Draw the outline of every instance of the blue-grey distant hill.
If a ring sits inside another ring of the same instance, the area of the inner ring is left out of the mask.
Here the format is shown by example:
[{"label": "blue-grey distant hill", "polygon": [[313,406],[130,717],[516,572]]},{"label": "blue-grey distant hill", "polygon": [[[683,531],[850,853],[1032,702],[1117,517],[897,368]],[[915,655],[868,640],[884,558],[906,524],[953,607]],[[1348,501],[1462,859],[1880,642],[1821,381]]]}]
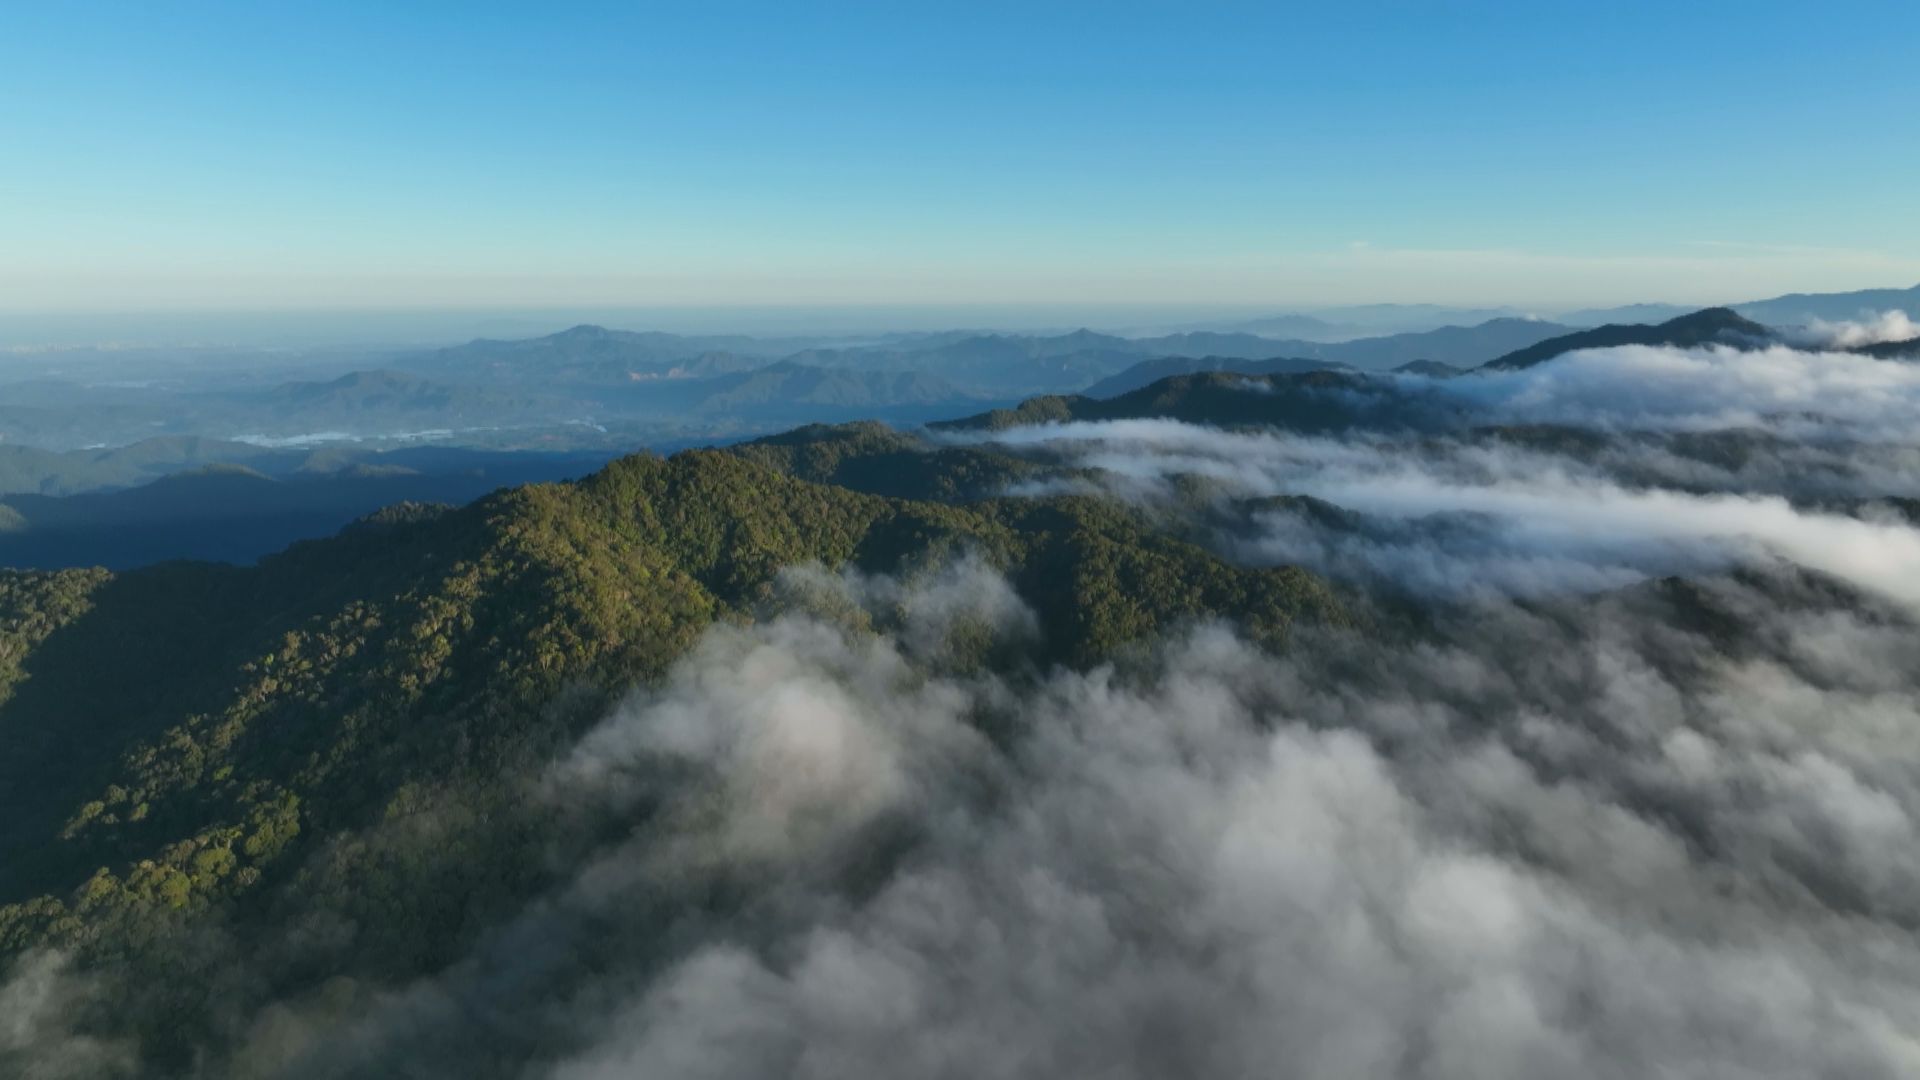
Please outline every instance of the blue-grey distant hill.
[{"label": "blue-grey distant hill", "polygon": [[1353,371],[1349,366],[1337,362],[1291,357],[1280,357],[1263,360],[1250,360],[1219,356],[1196,357],[1165,357],[1141,362],[1086,389],[1082,396],[1097,399],[1114,398],[1156,383],[1169,377],[1207,372],[1220,372],[1249,375],[1295,374],[1313,371]]},{"label": "blue-grey distant hill", "polygon": [[167,475],[138,486],[63,496],[17,493],[0,497],[0,566],[49,569],[98,565],[117,569],[181,559],[247,564],[298,540],[331,535],[351,521],[385,507],[406,503],[463,504],[501,487],[579,477],[604,464],[607,455],[495,454],[428,450],[424,453],[350,457],[266,453],[251,459],[274,474],[243,464],[212,464]]},{"label": "blue-grey distant hill", "polygon": [[1299,341],[1266,341],[1259,360],[1226,354],[1211,354],[1199,357],[1169,355],[1140,362],[1083,390],[1087,396],[1102,398],[1118,396],[1172,375],[1208,371],[1229,371],[1250,374],[1283,374],[1314,370],[1401,370],[1412,364],[1437,364],[1448,369],[1473,367],[1525,347],[1566,334],[1571,328],[1559,324],[1526,319],[1500,318],[1469,327],[1454,327],[1328,344]]},{"label": "blue-grey distant hill", "polygon": [[345,443],[321,448],[269,448],[250,443],[168,435],[114,448],[57,451],[21,446],[0,446],[0,496],[27,495],[64,496],[139,487],[171,475],[215,468],[242,469],[275,478],[330,475],[355,471],[364,474],[401,472],[426,475],[455,473],[487,476],[499,484],[522,483],[590,470],[612,455],[607,451],[552,452],[483,450],[463,447],[426,445],[376,451]]},{"label": "blue-grey distant hill", "polygon": [[[1920,317],[1920,284],[1910,288],[1882,288],[1833,293],[1797,293],[1724,305],[1745,318],[1774,327],[1803,326],[1816,321],[1841,322],[1889,310],[1901,310]],[[1607,324],[1655,324],[1695,311],[1695,307],[1663,303],[1639,303],[1619,307],[1585,309],[1556,315],[1556,321],[1578,327],[1595,327]]]},{"label": "blue-grey distant hill", "polygon": [[[663,408],[701,412],[750,402],[757,408],[777,405],[777,393],[738,390],[735,382],[767,386],[795,383],[784,400],[796,405],[892,407],[924,405],[938,400],[975,401],[1087,390],[1141,363],[1176,358],[1205,362],[1180,368],[1200,371],[1215,363],[1296,358],[1327,366],[1386,369],[1419,359],[1468,367],[1569,329],[1563,325],[1503,316],[1469,326],[1457,326],[1337,342],[1279,339],[1241,331],[1198,330],[1148,337],[1125,337],[1083,329],[1057,334],[950,332],[898,336],[875,343],[806,348],[776,357],[766,342],[737,338],[689,337],[582,327],[524,342],[477,341],[406,359],[404,369],[425,377],[523,385],[539,393],[570,392],[590,398],[616,390],[621,408],[637,408],[649,402]],[[810,369],[852,373],[830,378],[796,374]],[[881,378],[907,372],[939,381]]]},{"label": "blue-grey distant hill", "polygon": [[1789,294],[1769,299],[1732,305],[1744,317],[1774,326],[1805,325],[1814,321],[1839,322],[1889,310],[1901,310],[1920,318],[1920,284],[1906,289],[1888,288],[1824,294]]},{"label": "blue-grey distant hill", "polygon": [[1430,378],[1451,378],[1465,373],[1468,369],[1433,360],[1414,360],[1391,369],[1394,374],[1414,375]]},{"label": "blue-grey distant hill", "polygon": [[[1471,307],[1433,304],[1379,303],[1317,308],[1298,314],[1285,314],[1227,323],[1221,329],[1257,333],[1263,336],[1332,342],[1425,331],[1451,326],[1471,326],[1499,319],[1528,318],[1530,312],[1511,306]],[[1305,333],[1292,328],[1304,326]]]},{"label": "blue-grey distant hill", "polygon": [[1650,324],[1662,322],[1699,310],[1695,306],[1664,303],[1635,303],[1613,307],[1581,309],[1556,315],[1553,320],[1572,328],[1590,328],[1612,324]]}]

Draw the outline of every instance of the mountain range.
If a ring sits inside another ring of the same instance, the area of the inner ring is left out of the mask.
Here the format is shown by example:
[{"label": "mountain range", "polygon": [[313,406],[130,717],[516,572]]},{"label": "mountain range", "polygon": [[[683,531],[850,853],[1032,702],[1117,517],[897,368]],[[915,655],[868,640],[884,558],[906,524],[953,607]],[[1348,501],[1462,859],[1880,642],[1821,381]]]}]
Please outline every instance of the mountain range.
[{"label": "mountain range", "polygon": [[1242,349],[1268,359],[1252,363],[1232,353],[1209,353],[1203,356],[1175,355],[1142,361],[1083,390],[1091,397],[1108,397],[1147,385],[1171,374],[1230,369],[1256,375],[1316,369],[1402,370],[1413,364],[1435,364],[1466,369],[1526,346],[1567,334],[1570,328],[1556,323],[1502,317],[1471,327],[1451,327],[1325,344],[1302,341],[1275,341],[1260,349]]},{"label": "mountain range", "polygon": [[[0,571],[0,956],[63,989],[53,1060],[103,1053],[143,1075],[381,1075],[396,1061],[454,1062],[475,1075],[514,1075],[586,1038],[565,1008],[685,984],[660,981],[710,942],[738,944],[796,921],[804,942],[844,941],[816,923],[880,896],[909,896],[909,925],[941,924],[967,874],[923,886],[953,822],[1006,812],[1023,847],[1053,805],[1034,800],[1033,772],[1095,752],[1185,761],[1223,723],[1224,703],[1249,694],[1251,740],[1223,759],[1283,767],[1312,747],[1303,777],[1376,787],[1456,738],[1471,747],[1458,773],[1507,793],[1518,770],[1539,769],[1541,798],[1562,798],[1567,748],[1607,754],[1647,721],[1602,728],[1615,700],[1594,686],[1619,669],[1631,703],[1654,701],[1682,722],[1744,684],[1713,666],[1723,654],[1806,692],[1859,670],[1785,633],[1805,609],[1822,635],[1907,631],[1841,562],[1788,566],[1742,534],[1730,562],[1664,516],[1699,510],[1794,519],[1778,542],[1892,528],[1909,504],[1842,490],[1846,477],[1877,475],[1873,447],[1803,445],[1772,431],[1626,430],[1519,420],[1457,390],[1466,379],[1493,385],[1574,348],[1773,341],[1765,327],[1716,308],[1657,324],[1571,331],[1489,358],[1500,380],[1410,360],[1399,374],[1307,358],[1201,359],[1268,370],[1183,370],[1109,396],[1037,395],[996,409],[906,365],[864,369],[776,360],[744,370],[624,379],[620,391],[719,410],[860,408],[860,399],[955,408],[961,419],[902,428],[813,422],[725,447],[636,454],[504,487],[507,468],[558,468],[582,461],[420,448],[310,451],[167,438],[121,450],[11,456],[15,473],[53,490],[231,454],[246,460],[92,494],[0,499],[0,556],[123,566]],[[1135,784],[1133,771],[1069,773],[1076,851],[1135,807],[1271,789],[1217,776],[1216,758],[1190,784]],[[268,401],[407,409],[459,385],[406,368],[256,390]],[[1024,352],[1036,361],[1098,354],[1105,340],[928,341],[974,374]],[[1681,744],[1658,742],[1626,784],[1637,845],[1690,788],[1638,782]],[[1699,860],[1709,898],[1753,849],[1744,833]],[[1433,595],[1459,585],[1537,589],[1577,560],[1573,593]],[[870,692],[904,696],[874,726],[885,753],[871,755],[848,721],[866,722]],[[757,766],[745,789],[712,781],[691,753]],[[1124,835],[1121,865],[1154,897],[1166,878]],[[1541,701],[1604,702],[1543,739]],[[1055,879],[1019,867],[1005,891],[1051,905]],[[886,809],[843,829],[841,785]],[[1414,699],[1385,672],[1431,670],[1439,688]],[[908,744],[922,717],[951,710],[925,757]],[[1217,817],[1174,832],[1208,861]],[[1472,837],[1503,853],[1515,827],[1500,813]],[[793,730],[731,727],[735,715],[792,714]],[[323,535],[265,553],[299,514]],[[1365,738],[1330,723],[1359,709],[1385,717]],[[1724,481],[1808,488],[1728,500]],[[953,791],[924,818],[886,800]],[[1590,506],[1657,495],[1657,514]],[[853,676],[821,674],[798,657],[831,657]],[[1472,784],[1435,783],[1450,808]],[[1724,829],[1724,788],[1702,796]],[[235,563],[153,560],[157,550]]]},{"label": "mountain range", "polygon": [[1849,292],[1821,294],[1788,294],[1764,300],[1732,304],[1734,309],[1747,318],[1776,327],[1803,326],[1817,321],[1843,322],[1890,310],[1901,310],[1913,314],[1920,311],[1920,284],[1909,288],[1868,289]]},{"label": "mountain range", "polygon": [[[501,449],[595,449],[684,444],[768,433],[797,423],[868,416],[907,423],[1061,392],[1116,395],[1172,372],[1266,361],[1265,372],[1311,360],[1327,367],[1390,371],[1425,362],[1462,369],[1555,350],[1542,344],[1582,329],[1570,323],[1606,319],[1609,325],[1657,325],[1685,312],[1651,304],[1572,313],[1561,323],[1520,316],[1511,310],[1376,304],[1307,316],[1182,328],[1174,333],[1125,336],[1082,329],[1056,334],[1013,334],[962,330],[869,335],[863,338],[760,338],[738,334],[682,335],[581,326],[521,341],[483,339],[444,348],[363,354],[370,363],[341,368],[351,351],[319,351],[248,364],[223,352],[201,369],[180,349],[164,357],[164,379],[134,379],[121,363],[98,369],[114,378],[89,378],[57,356],[0,395],[0,444],[57,450],[133,444],[157,436],[246,439],[274,446],[361,441],[383,447],[424,440]],[[1858,318],[1865,312],[1920,306],[1919,288],[1790,296],[1733,305],[1730,311],[1793,336],[1795,327]],[[1343,333],[1339,319],[1371,328],[1357,337]],[[1304,337],[1273,337],[1250,330],[1281,332],[1291,325]],[[1430,325],[1434,319],[1477,320],[1466,325]],[[1904,355],[1898,344],[1880,348],[1883,355]]]},{"label": "mountain range", "polygon": [[[1378,335],[1476,324],[1496,319],[1540,317],[1535,313],[1513,308],[1464,308],[1425,304],[1373,304],[1319,309],[1223,324],[1219,329],[1257,333],[1267,336],[1329,342]],[[1748,319],[1773,326],[1803,326],[1816,321],[1841,322],[1888,310],[1920,310],[1920,284],[1910,288],[1881,288],[1818,294],[1789,294],[1763,299],[1722,303]],[[1700,305],[1645,302],[1607,307],[1592,307],[1546,313],[1550,321],[1576,329],[1612,324],[1647,324],[1663,322],[1699,309]]]}]

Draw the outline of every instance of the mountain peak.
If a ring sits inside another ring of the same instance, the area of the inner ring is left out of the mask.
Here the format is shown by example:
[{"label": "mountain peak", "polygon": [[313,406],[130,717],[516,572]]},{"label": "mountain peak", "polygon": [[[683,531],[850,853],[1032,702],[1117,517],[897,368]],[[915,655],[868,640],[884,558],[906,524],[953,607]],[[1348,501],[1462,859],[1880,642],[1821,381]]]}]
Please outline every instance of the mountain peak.
[{"label": "mountain peak", "polygon": [[333,388],[341,388],[412,385],[425,382],[421,378],[401,372],[384,369],[363,369],[350,372],[321,385]]},{"label": "mountain peak", "polygon": [[1443,362],[1430,359],[1417,359],[1389,369],[1394,373],[1414,375],[1432,378],[1450,378],[1464,373],[1464,369]]},{"label": "mountain peak", "polygon": [[1742,316],[1729,307],[1710,307],[1671,319],[1658,325],[1661,329],[1670,330],[1723,333],[1728,332],[1764,336],[1770,333],[1766,327]]},{"label": "mountain peak", "polygon": [[1749,347],[1773,340],[1773,334],[1767,327],[1752,321],[1725,307],[1711,307],[1679,316],[1658,324],[1612,324],[1551,338],[1502,356],[1482,366],[1487,370],[1512,370],[1531,367],[1575,350],[1637,345],[1689,348],[1712,344]]}]

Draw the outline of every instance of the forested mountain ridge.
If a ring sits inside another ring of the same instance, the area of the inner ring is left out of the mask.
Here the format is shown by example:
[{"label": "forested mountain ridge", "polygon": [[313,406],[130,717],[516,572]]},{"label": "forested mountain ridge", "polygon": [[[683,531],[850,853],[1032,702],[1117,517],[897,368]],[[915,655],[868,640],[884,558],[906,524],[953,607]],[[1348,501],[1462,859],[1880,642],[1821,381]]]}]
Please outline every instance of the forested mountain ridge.
[{"label": "forested mountain ridge", "polygon": [[1144,361],[1087,387],[1081,395],[1092,398],[1110,398],[1148,386],[1162,379],[1178,375],[1219,371],[1249,375],[1296,374],[1317,371],[1354,371],[1348,365],[1335,361],[1288,357],[1259,360],[1245,360],[1219,356],[1196,357],[1171,356]]},{"label": "forested mountain ridge", "polygon": [[[457,510],[398,506],[327,540],[304,542],[249,569],[181,562],[115,575],[100,571],[0,573],[0,727],[10,743],[0,771],[0,952],[53,944],[153,975],[137,999],[115,1004],[190,1045],[208,1038],[209,1003],[169,983],[218,966],[197,926],[244,943],[256,929],[321,918],[348,936],[329,962],[399,978],[443,961],[497,905],[524,895],[540,859],[495,857],[530,835],[511,795],[516,778],[579,735],[623,689],[656,677],[716,620],[750,619],[781,568],[809,562],[907,574],[969,551],[1002,568],[1040,616],[1044,659],[1083,665],[1189,618],[1229,618],[1258,638],[1277,639],[1295,619],[1338,624],[1348,618],[1334,593],[1300,570],[1234,568],[1112,503],[1079,497],[945,504],[886,498],[788,476],[775,448],[623,458],[583,481],[508,489]],[[926,472],[928,492],[958,492],[945,464]],[[422,835],[395,848],[387,824],[417,820]],[[290,959],[287,978],[297,985],[305,970]],[[962,450],[946,460],[978,467]]]},{"label": "forested mountain ridge", "polygon": [[1459,405],[1422,390],[1401,385],[1395,380],[1366,374],[1325,370],[1294,374],[1246,374],[1214,371],[1168,377],[1136,390],[1103,400],[1081,395],[1036,397],[1012,407],[928,425],[931,430],[950,433],[989,433],[1036,423],[1158,418],[1213,425],[1279,425],[1296,432],[1330,432],[1365,426],[1398,428],[1431,426],[1463,412]]},{"label": "forested mountain ridge", "polygon": [[1528,368],[1575,350],[1638,345],[1688,348],[1711,344],[1722,344],[1745,348],[1759,347],[1776,339],[1772,330],[1727,308],[1708,308],[1655,324],[1612,324],[1555,337],[1513,351],[1481,365],[1484,369],[1505,370]]}]

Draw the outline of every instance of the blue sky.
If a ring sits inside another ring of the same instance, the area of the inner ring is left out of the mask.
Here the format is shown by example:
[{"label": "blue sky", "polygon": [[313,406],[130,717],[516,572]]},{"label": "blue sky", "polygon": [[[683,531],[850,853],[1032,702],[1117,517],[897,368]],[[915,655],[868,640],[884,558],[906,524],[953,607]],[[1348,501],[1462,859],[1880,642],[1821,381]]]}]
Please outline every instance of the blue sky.
[{"label": "blue sky", "polygon": [[12,4],[0,9],[0,307],[9,311],[598,305],[1132,303],[1298,306],[1383,300],[1572,305],[1651,299],[1702,301],[1920,281],[1919,4],[1739,4],[725,4]]}]

